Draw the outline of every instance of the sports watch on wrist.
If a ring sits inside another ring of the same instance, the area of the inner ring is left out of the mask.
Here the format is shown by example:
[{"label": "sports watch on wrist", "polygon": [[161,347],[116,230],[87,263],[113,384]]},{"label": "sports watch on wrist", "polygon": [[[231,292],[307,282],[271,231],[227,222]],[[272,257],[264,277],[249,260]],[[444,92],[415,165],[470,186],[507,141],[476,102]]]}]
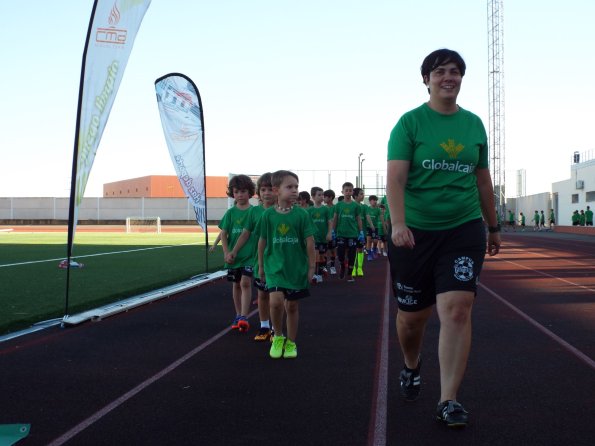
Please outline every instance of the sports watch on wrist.
[{"label": "sports watch on wrist", "polygon": [[488,226],[488,232],[491,233],[496,233],[501,231],[501,227],[500,224],[497,224],[497,226]]}]

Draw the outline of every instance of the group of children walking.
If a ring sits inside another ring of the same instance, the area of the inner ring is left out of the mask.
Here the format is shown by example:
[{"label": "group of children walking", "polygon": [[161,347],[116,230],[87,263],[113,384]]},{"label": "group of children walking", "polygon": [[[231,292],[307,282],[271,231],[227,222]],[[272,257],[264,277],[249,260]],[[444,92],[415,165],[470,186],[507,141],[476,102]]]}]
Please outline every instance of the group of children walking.
[{"label": "group of children walking", "polygon": [[[363,276],[364,255],[369,260],[381,255],[386,256],[385,237],[389,216],[387,206],[374,195],[369,197],[369,206],[363,204],[364,191],[347,181],[342,187],[342,195],[336,204],[334,191],[313,187],[310,192],[299,192],[299,177],[287,169],[261,175],[255,184],[247,175],[235,175],[229,182],[227,194],[234,199],[234,205],[224,215],[219,225],[220,233],[211,250],[221,241],[228,281],[232,282],[232,295],[236,317],[231,328],[246,333],[250,326],[247,318],[252,300],[252,283],[256,287],[260,326],[254,341],[271,341],[269,357],[292,359],[297,357],[296,343],[299,315],[298,301],[310,295],[309,285],[323,282],[325,276],[334,275],[353,283],[356,276]],[[258,206],[252,206],[248,200],[256,194],[259,200]],[[284,315],[286,332],[284,337]]]}]

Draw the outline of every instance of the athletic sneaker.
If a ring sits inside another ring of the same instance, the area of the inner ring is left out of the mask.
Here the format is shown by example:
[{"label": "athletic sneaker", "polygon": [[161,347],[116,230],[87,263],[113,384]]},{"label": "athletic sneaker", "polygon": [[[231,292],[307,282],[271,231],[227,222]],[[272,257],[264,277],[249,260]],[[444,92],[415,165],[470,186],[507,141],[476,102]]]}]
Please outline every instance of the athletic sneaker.
[{"label": "athletic sneaker", "polygon": [[258,334],[254,337],[254,341],[261,342],[267,341],[271,336],[271,331],[269,328],[265,327],[261,327],[259,330]]},{"label": "athletic sneaker", "polygon": [[355,281],[355,277],[354,279],[353,275],[352,275],[348,277],[347,282],[350,283],[354,283]]},{"label": "athletic sneaker", "polygon": [[297,356],[297,348],[296,343],[290,340],[288,338],[285,343],[284,351],[283,354],[283,358],[288,359],[295,359]]},{"label": "athletic sneaker", "polygon": [[237,329],[239,328],[238,324],[241,316],[239,315],[237,315],[234,319],[231,326],[232,329]]},{"label": "athletic sneaker", "polygon": [[269,353],[270,357],[274,359],[278,359],[282,357],[283,353],[283,349],[285,341],[285,337],[283,336],[274,336]]},{"label": "athletic sneaker", "polygon": [[418,397],[420,392],[421,384],[420,371],[421,363],[421,359],[419,359],[416,369],[408,369],[405,365],[400,374],[400,394],[404,397],[406,401],[415,401]]},{"label": "athletic sneaker", "polygon": [[360,276],[364,276],[363,269],[361,268],[357,268],[356,272],[354,269],[354,271],[355,275]]},{"label": "athletic sneaker", "polygon": [[326,267],[323,267],[321,270],[321,275],[324,277],[328,276],[328,271]]},{"label": "athletic sneaker", "polygon": [[329,269],[330,274],[332,275],[336,275],[336,268],[334,266],[330,266]]},{"label": "athletic sneaker", "polygon": [[448,400],[438,404],[437,409],[436,419],[445,423],[448,427],[455,428],[462,428],[467,426],[468,422],[468,413],[459,402]]},{"label": "athletic sneaker", "polygon": [[241,332],[246,332],[249,330],[250,326],[250,325],[245,316],[241,316],[238,322],[238,330]]}]

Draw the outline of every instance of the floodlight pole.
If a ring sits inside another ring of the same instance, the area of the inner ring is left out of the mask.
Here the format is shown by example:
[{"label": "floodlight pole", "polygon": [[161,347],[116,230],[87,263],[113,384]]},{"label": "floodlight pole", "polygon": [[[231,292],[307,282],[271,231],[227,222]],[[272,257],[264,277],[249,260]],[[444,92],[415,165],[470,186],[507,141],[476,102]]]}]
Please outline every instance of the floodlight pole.
[{"label": "floodlight pole", "polygon": [[361,174],[362,176],[361,167],[362,163],[361,158],[363,154],[364,153],[360,153],[358,156],[358,167],[356,179],[356,187],[360,187],[361,181]]}]

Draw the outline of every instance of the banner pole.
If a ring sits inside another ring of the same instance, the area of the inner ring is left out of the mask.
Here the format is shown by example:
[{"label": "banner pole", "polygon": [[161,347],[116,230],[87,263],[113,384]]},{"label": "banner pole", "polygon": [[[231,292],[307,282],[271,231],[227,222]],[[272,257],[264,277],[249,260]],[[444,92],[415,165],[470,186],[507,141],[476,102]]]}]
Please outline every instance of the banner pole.
[{"label": "banner pole", "polygon": [[80,132],[81,111],[82,107],[84,83],[87,53],[96,10],[97,6],[98,0],[94,0],[90,19],[83,53],[79,89],[74,144],[70,194],[69,203],[68,233],[67,244],[67,264],[66,287],[65,298],[64,317],[68,317],[69,307],[69,290],[72,250],[74,234],[74,223],[76,189],[76,182],[78,163],[78,152]]}]

